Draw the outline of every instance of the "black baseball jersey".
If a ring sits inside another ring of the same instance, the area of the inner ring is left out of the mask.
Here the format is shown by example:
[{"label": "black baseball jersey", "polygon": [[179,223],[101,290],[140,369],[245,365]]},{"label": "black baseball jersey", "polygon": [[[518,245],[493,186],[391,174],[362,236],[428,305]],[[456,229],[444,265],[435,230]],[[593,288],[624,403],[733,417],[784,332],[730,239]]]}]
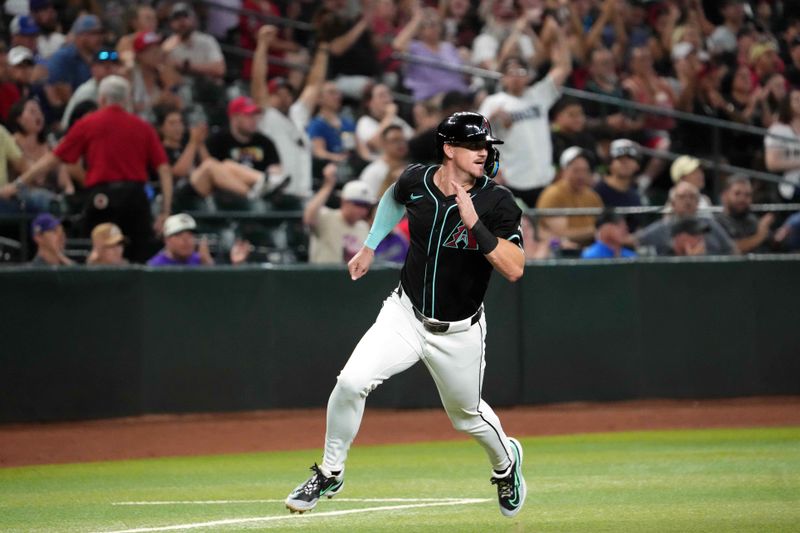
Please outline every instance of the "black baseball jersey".
[{"label": "black baseball jersey", "polygon": [[[410,247],[401,274],[401,282],[413,305],[429,318],[446,321],[456,321],[472,316],[482,304],[493,267],[478,248],[477,241],[462,221],[454,195],[446,196],[434,183],[433,177],[439,166],[426,166],[413,164],[406,168],[394,187],[394,199],[406,207],[410,232]],[[484,176],[477,179],[474,186],[468,191],[480,220],[497,237],[506,239],[522,247],[522,234],[520,226],[521,211],[508,190]]]}]

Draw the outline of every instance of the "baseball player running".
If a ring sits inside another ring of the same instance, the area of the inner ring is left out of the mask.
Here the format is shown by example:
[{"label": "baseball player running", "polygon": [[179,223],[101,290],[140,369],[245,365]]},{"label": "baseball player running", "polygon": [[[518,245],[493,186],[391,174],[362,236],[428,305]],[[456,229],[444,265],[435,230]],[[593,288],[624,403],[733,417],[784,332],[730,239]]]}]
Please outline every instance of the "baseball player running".
[{"label": "baseball player running", "polygon": [[301,513],[313,509],[321,496],[332,497],[343,489],[346,456],[360,426],[367,396],[381,383],[422,360],[436,383],[444,407],[454,427],[473,436],[484,448],[494,469],[490,480],[497,488],[500,512],[509,518],[517,514],[525,503],[526,487],[521,469],[524,451],[517,440],[506,436],[495,413],[481,397],[486,327],[483,300],[493,268],[512,282],[522,277],[524,266],[520,221],[521,213],[508,190],[491,181],[499,165],[497,149],[492,145],[503,143],[492,136],[490,124],[481,114],[463,111],[446,118],[437,128],[437,148],[443,164],[431,166],[411,164],[381,198],[374,222],[365,244],[347,265],[354,281],[368,272],[377,246],[407,211],[412,243],[400,276],[400,284],[384,302],[377,319],[362,338],[339,375],[327,406],[327,430],[322,465],[313,464],[311,477],[290,493],[285,502],[289,511]]}]

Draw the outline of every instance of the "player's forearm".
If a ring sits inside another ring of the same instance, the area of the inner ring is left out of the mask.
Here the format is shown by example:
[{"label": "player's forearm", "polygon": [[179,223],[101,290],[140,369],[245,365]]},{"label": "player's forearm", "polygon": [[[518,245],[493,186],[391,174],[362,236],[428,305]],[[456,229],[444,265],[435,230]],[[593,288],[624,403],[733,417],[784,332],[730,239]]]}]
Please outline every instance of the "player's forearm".
[{"label": "player's forearm", "polygon": [[505,239],[498,239],[498,244],[491,252],[485,255],[487,259],[494,268],[509,281],[514,282],[518,281],[522,276],[524,272],[525,258],[524,253],[520,247],[513,243]]},{"label": "player's forearm", "polygon": [[394,199],[394,189],[395,185],[392,185],[384,194],[379,203],[373,223],[364,245],[374,251],[380,243],[397,224],[403,216],[404,210],[404,206]]},{"label": "player's forearm", "polygon": [[162,200],[162,214],[167,216],[171,213],[173,190],[173,179],[171,169],[168,164],[164,163],[158,167],[158,172],[161,186]]},{"label": "player's forearm", "polygon": [[18,180],[22,183],[29,186],[36,185],[37,180],[55,168],[61,161],[53,152],[49,152],[37,161],[23,173],[19,176]]},{"label": "player's forearm", "polygon": [[317,222],[319,212],[323,205],[325,204],[335,188],[335,183],[324,183],[316,194],[311,199],[306,206],[304,210],[303,219],[304,224],[310,227],[314,227]]}]

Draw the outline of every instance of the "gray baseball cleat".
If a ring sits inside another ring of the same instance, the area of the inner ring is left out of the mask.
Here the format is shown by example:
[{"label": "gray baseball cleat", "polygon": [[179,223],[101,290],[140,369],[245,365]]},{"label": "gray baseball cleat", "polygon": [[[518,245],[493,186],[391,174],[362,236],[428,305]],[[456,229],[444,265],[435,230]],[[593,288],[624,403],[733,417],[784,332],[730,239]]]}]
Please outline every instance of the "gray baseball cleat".
[{"label": "gray baseball cleat", "polygon": [[314,474],[305,482],[296,488],[290,493],[285,501],[285,506],[293,513],[302,513],[312,510],[322,495],[331,498],[342,490],[343,486],[343,475],[327,477],[323,474],[316,463],[310,468]]},{"label": "gray baseball cleat", "polygon": [[526,496],[526,484],[521,470],[523,458],[523,452],[522,447],[518,440],[513,438],[509,438],[510,443],[514,458],[513,462],[509,470],[508,474],[502,477],[491,477],[491,483],[497,486],[499,507],[502,514],[507,517],[513,517],[518,513],[524,504]]}]

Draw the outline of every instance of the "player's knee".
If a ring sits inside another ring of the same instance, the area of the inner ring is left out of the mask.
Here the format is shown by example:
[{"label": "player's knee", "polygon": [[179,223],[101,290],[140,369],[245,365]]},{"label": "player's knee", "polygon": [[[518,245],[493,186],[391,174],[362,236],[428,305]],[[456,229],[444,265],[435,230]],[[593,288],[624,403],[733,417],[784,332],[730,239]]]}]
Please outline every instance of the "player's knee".
[{"label": "player's knee", "polygon": [[366,397],[372,389],[369,383],[367,383],[355,376],[348,374],[340,374],[337,379],[337,383],[336,388],[341,395],[348,397]]},{"label": "player's knee", "polygon": [[454,429],[460,432],[468,433],[472,433],[476,428],[480,426],[480,420],[477,414],[462,410],[459,410],[451,412],[449,410],[448,415]]}]

